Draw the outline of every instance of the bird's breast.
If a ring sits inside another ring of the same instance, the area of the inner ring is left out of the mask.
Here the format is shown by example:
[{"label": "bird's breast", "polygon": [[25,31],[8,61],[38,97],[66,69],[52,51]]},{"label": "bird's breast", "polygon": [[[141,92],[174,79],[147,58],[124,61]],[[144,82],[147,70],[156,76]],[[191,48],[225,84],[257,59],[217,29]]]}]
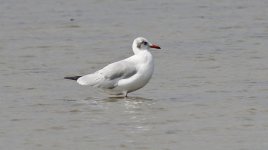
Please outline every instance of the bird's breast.
[{"label": "bird's breast", "polygon": [[143,87],[147,84],[152,76],[154,69],[154,65],[152,56],[149,52],[147,53],[138,53],[140,54],[132,59],[134,60],[130,60],[136,65],[136,70],[137,70],[136,74],[129,78],[120,80],[118,81],[118,85],[116,89],[113,90],[120,90],[130,92],[134,91]]}]

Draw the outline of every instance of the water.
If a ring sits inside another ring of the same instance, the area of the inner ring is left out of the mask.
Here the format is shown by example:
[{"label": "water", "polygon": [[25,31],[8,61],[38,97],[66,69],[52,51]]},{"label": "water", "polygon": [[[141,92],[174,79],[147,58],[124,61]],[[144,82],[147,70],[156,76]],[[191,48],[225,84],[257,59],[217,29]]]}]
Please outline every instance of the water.
[{"label": "water", "polygon": [[[197,149],[216,150],[266,150],[268,146],[268,50],[268,0],[243,1],[221,0],[217,1],[211,0],[172,0],[168,1],[152,0],[147,1],[137,0],[119,1],[101,0],[79,0],[75,1],[65,0],[52,1],[24,0],[1,1],[0,10],[0,79],[1,83],[0,88],[1,99],[0,103],[0,148],[7,150],[19,149],[23,150],[36,149],[40,150],[107,149],[138,149],[142,150],[155,149],[167,150],[182,149],[193,150]],[[125,58],[131,55],[131,46],[133,39],[139,36],[143,36],[162,47],[162,51],[152,51],[155,58],[155,72],[152,79],[146,87],[129,95],[127,99],[112,99],[92,88],[80,86],[73,82],[62,79],[67,75],[80,75],[93,72],[111,62]]]}]

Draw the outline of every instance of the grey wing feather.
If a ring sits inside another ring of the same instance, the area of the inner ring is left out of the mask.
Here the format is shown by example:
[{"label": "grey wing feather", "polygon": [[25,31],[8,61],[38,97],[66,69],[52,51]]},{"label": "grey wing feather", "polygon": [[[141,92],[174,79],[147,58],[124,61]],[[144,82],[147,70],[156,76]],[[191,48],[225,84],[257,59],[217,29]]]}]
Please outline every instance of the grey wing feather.
[{"label": "grey wing feather", "polygon": [[120,61],[118,62],[117,62],[110,64],[102,69],[92,74],[86,75],[78,79],[78,83],[82,84],[83,85],[89,85],[98,87],[102,88],[106,88],[111,89],[117,86],[117,82],[121,79],[125,79],[130,77],[137,73],[137,70],[134,64],[130,62],[124,61]]},{"label": "grey wing feather", "polygon": [[125,79],[130,77],[136,73],[137,71],[137,70],[134,64],[129,62],[124,61],[121,61],[110,64],[98,72],[102,72],[106,79],[110,80],[121,79]]}]

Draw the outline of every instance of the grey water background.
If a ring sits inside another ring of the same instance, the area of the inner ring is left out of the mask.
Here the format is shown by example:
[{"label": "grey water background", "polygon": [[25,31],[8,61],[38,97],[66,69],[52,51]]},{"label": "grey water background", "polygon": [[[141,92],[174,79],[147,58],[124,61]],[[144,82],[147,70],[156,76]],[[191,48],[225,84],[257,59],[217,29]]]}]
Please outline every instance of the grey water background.
[{"label": "grey water background", "polygon": [[[177,149],[192,150],[200,149],[211,150],[266,150],[268,146],[268,0],[169,0],[165,1],[157,0],[120,0],[116,1],[108,0],[8,0],[1,0],[0,13],[0,149],[4,150],[44,150],[103,149],[135,149],[146,150],[150,149],[173,150]],[[132,55],[131,46],[133,39],[139,36],[143,36],[162,47],[162,51],[152,50],[155,60],[155,72],[149,84],[141,90],[131,93],[127,99],[113,99],[93,88],[80,86],[74,82],[62,79],[67,75],[80,75],[93,72],[109,63],[128,57]]]}]

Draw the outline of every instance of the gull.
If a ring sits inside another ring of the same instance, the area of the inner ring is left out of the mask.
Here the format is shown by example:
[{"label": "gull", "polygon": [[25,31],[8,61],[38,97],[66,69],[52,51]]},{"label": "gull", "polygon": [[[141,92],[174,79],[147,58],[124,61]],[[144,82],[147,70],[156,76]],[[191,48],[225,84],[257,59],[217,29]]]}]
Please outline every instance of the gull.
[{"label": "gull", "polygon": [[101,89],[112,96],[127,97],[128,93],[135,91],[143,87],[148,83],[152,76],[154,69],[154,64],[153,57],[149,50],[150,48],[161,49],[158,45],[152,44],[145,38],[141,37],[137,37],[133,42],[132,47],[134,55],[123,60],[112,63],[97,71],[93,73],[82,76],[74,76],[64,77],[65,79],[76,80],[78,84],[82,85],[86,85],[96,87]]}]

